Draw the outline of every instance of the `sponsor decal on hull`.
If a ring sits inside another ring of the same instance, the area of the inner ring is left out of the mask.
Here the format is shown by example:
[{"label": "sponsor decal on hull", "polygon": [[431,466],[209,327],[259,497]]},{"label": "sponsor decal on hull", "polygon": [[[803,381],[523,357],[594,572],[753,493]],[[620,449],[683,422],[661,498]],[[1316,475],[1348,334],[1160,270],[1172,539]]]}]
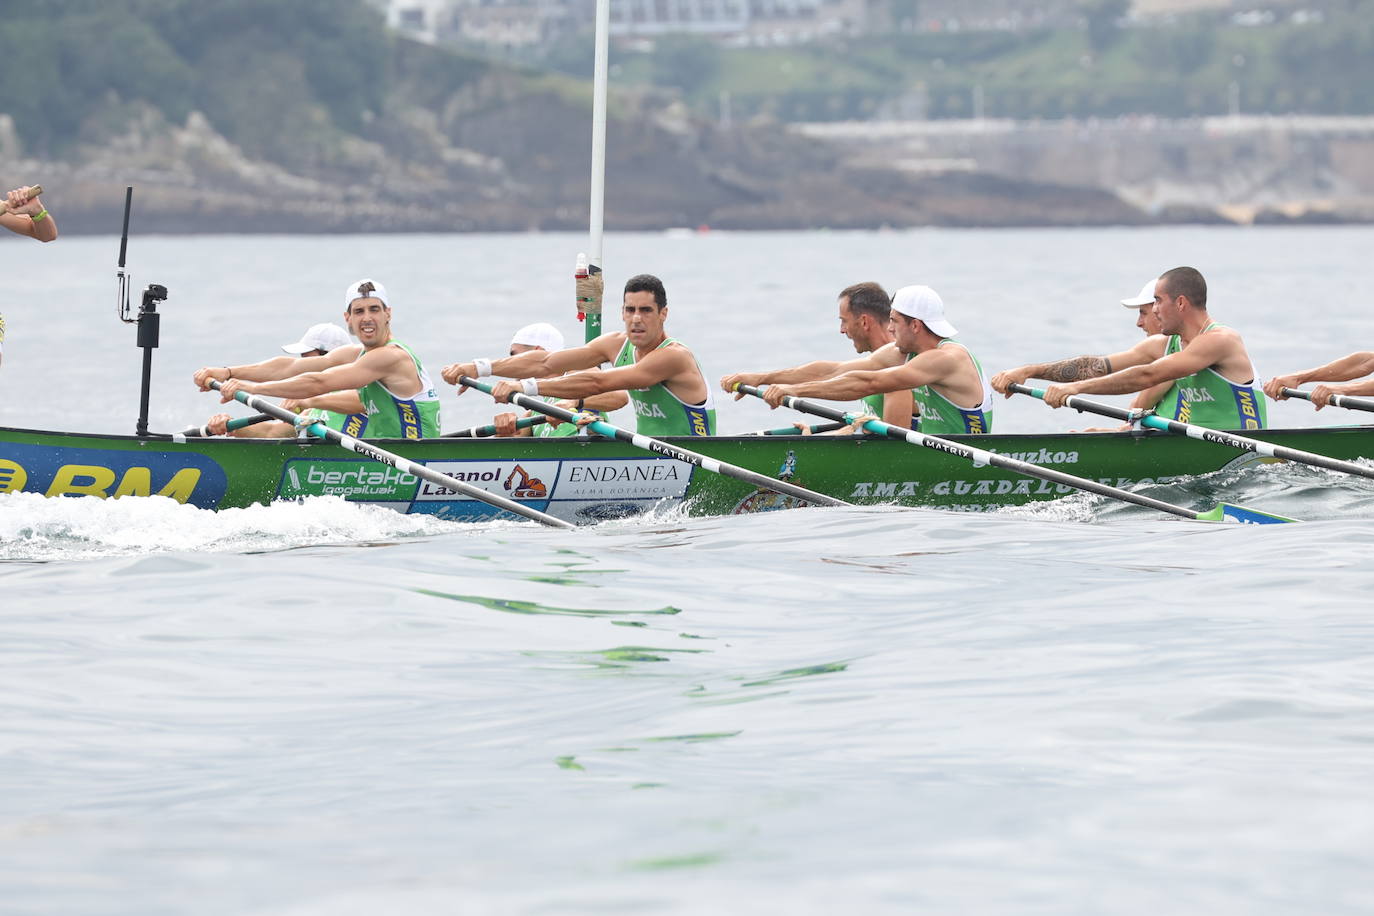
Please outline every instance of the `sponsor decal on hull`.
[{"label": "sponsor decal on hull", "polygon": [[311,496],[336,496],[355,501],[409,501],[415,498],[415,493],[419,480],[415,476],[379,462],[357,459],[295,459],[286,461],[277,494],[280,498],[293,499]]},{"label": "sponsor decal on hull", "polygon": [[[804,507],[811,504],[800,498],[786,495],[770,490],[760,488],[754,491],[736,504],[731,510],[731,514],[740,514],[773,511]],[[802,485],[800,479],[795,479],[797,471],[797,458],[794,450],[789,449],[777,473],[778,479]]]},{"label": "sponsor decal on hull", "polygon": [[35,492],[50,496],[94,496],[98,498],[118,498],[128,496],[164,496],[202,508],[217,508],[225,493],[227,484],[226,472],[215,462],[202,454],[103,449],[61,448],[18,443],[7,443],[0,447],[0,492]]}]

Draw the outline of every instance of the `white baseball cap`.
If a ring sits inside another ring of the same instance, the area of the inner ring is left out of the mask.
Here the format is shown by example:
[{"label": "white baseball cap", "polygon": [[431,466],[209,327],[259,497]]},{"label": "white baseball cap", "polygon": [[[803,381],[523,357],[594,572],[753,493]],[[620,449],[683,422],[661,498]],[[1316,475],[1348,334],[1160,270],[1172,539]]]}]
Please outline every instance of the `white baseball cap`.
[{"label": "white baseball cap", "polygon": [[299,340],[281,347],[288,354],[299,355],[312,350],[320,350],[326,353],[352,343],[349,334],[337,325],[329,323],[322,323],[311,326]]},{"label": "white baseball cap", "polygon": [[915,285],[901,288],[894,294],[891,304],[892,309],[908,317],[921,320],[932,333],[939,337],[948,338],[957,336],[957,329],[945,319],[943,302],[936,292],[928,286]]},{"label": "white baseball cap", "polygon": [[1153,304],[1155,299],[1155,288],[1158,278],[1149,280],[1142,288],[1137,297],[1121,299],[1120,301],[1123,306],[1130,308],[1138,308],[1142,306]]},{"label": "white baseball cap", "polygon": [[540,322],[523,327],[515,333],[511,340],[511,345],[519,344],[534,347],[538,347],[551,352],[561,350],[564,345],[564,338],[561,332],[551,324]]},{"label": "white baseball cap", "polygon": [[389,302],[385,288],[379,283],[365,278],[354,283],[347,289],[345,304],[346,310],[358,298],[378,298],[384,306],[389,307]]}]

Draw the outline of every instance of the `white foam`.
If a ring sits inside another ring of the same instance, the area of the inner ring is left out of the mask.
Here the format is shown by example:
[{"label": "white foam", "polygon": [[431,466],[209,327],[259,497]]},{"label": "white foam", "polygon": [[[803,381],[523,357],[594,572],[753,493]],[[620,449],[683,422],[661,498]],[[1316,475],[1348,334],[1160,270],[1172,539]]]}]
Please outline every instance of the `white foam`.
[{"label": "white foam", "polygon": [[424,515],[406,515],[381,507],[351,504],[338,497],[314,497],[298,502],[284,502],[217,511],[204,510],[163,497],[129,499],[49,498],[30,493],[0,494],[0,560],[48,560],[105,557],[168,551],[235,552],[284,549],[306,545],[342,544],[452,532],[455,524]]}]

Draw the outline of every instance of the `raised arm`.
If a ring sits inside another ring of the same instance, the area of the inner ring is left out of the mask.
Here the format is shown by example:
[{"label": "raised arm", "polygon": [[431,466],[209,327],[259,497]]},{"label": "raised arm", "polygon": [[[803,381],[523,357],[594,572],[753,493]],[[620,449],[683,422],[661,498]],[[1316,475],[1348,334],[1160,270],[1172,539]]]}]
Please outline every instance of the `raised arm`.
[{"label": "raised arm", "polygon": [[[1311,381],[1334,382],[1348,381],[1374,373],[1374,352],[1363,351],[1354,353],[1318,367],[1272,378],[1262,388],[1270,398],[1276,400],[1282,400],[1286,397],[1280,393],[1282,388],[1294,388]],[[1339,393],[1355,394],[1355,392],[1344,391]]]},{"label": "raised arm", "polygon": [[[399,347],[385,346],[368,351],[355,360],[314,371],[306,371],[280,380],[252,381],[235,376],[224,382],[220,388],[221,400],[226,402],[232,399],[235,391],[242,390],[252,394],[295,399],[305,399],[349,389],[359,389],[413,364],[408,353]],[[298,361],[329,360],[337,350],[326,355]]]},{"label": "raised arm", "polygon": [[623,332],[603,335],[583,346],[556,351],[532,350],[513,356],[491,360],[477,360],[445,366],[441,371],[441,377],[450,385],[457,385],[459,378],[465,375],[474,378],[492,376],[511,378],[546,378],[577,370],[592,369],[604,363],[613,361],[624,339]]},{"label": "raised arm", "polygon": [[[902,364],[878,370],[860,370],[848,372],[829,379],[785,385],[777,384],[769,385],[764,391],[764,399],[773,407],[780,405],[784,396],[814,397],[830,400],[856,400],[872,394],[905,391],[939,381],[948,375],[953,361],[963,356],[963,351],[930,350]],[[910,424],[910,409],[900,423],[904,427]],[[885,397],[884,406],[886,415],[888,402]]]},{"label": "raised arm", "polygon": [[316,372],[354,361],[360,349],[360,344],[338,348],[325,355],[313,357],[301,357],[283,356],[265,360],[259,363],[216,367],[203,367],[194,374],[193,381],[202,391],[209,390],[208,382],[212,379],[223,382],[233,379],[261,382],[287,378],[305,372]]},{"label": "raised arm", "polygon": [[889,344],[879,350],[848,361],[815,361],[789,368],[775,370],[733,373],[722,377],[720,381],[722,389],[735,394],[735,399],[739,400],[744,395],[736,390],[737,385],[756,386],[778,384],[790,384],[827,379],[852,371],[874,371],[899,364],[902,358],[893,345]]},{"label": "raised arm", "polygon": [[559,398],[580,399],[617,391],[648,388],[661,382],[667,383],[676,377],[689,371],[695,372],[695,362],[690,352],[681,346],[656,349],[633,364],[617,368],[577,372],[558,378],[543,378],[529,384],[537,389],[532,392],[519,384],[507,382],[500,383],[493,389],[493,396],[499,401],[508,400],[511,393],[521,391]]},{"label": "raised arm", "polygon": [[8,191],[4,204],[0,208],[0,225],[20,235],[25,235],[41,242],[56,240],[58,234],[55,220],[37,196],[30,198],[29,194],[35,190],[31,187],[27,186]]},{"label": "raised arm", "polygon": [[1027,365],[997,373],[990,381],[991,388],[1009,397],[1014,393],[1009,390],[1012,384],[1022,384],[1029,379],[1034,378],[1060,384],[1102,377],[1120,370],[1146,364],[1163,356],[1168,339],[1162,335],[1152,335],[1126,351],[1107,355],[1087,355],[1051,362]]},{"label": "raised arm", "polygon": [[1160,358],[1146,364],[1121,370],[1099,378],[1052,386],[1045,391],[1044,402],[1053,407],[1061,407],[1067,397],[1077,394],[1127,394],[1166,384],[1217,364],[1230,355],[1238,340],[1233,334],[1214,332],[1195,339],[1191,345],[1178,352]]}]

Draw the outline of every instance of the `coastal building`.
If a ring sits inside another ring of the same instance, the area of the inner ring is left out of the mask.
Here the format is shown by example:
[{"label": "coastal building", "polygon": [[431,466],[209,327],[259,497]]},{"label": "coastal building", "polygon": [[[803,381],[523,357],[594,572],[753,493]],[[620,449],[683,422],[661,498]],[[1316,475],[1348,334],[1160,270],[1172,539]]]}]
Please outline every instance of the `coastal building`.
[{"label": "coastal building", "polygon": [[[1079,0],[815,0],[615,0],[610,9],[611,35],[622,39],[647,39],[674,34],[703,35],[737,47],[798,44],[838,35],[856,35],[891,29],[922,32],[1008,30],[1073,26],[1083,20],[1085,6]],[[425,42],[456,42],[512,48],[540,46],[587,27],[594,20],[595,0],[370,0],[385,15],[388,26]],[[1130,0],[1128,17],[1137,20],[1207,11],[1241,13],[1255,7],[1253,0]],[[1331,0],[1267,0],[1266,8],[1318,7]]]}]

